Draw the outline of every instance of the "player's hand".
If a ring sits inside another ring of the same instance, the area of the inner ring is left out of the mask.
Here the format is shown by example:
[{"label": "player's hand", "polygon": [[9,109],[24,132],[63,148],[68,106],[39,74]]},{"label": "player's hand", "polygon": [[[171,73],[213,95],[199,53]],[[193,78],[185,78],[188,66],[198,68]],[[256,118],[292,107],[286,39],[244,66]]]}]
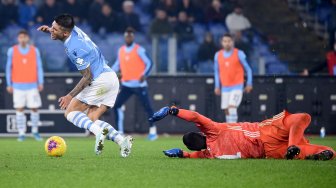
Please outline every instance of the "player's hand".
[{"label": "player's hand", "polygon": [[42,84],[38,86],[38,90],[39,92],[43,91],[44,88]]},{"label": "player's hand", "polygon": [[214,92],[216,94],[214,95],[220,96],[221,93],[220,88],[216,88]]},{"label": "player's hand", "polygon": [[7,87],[7,92],[11,94],[13,93],[13,87],[9,87],[11,86]]},{"label": "player's hand", "polygon": [[250,93],[252,91],[253,87],[249,85],[247,85],[244,90],[245,90],[246,93]]},{"label": "player's hand", "polygon": [[47,33],[48,33],[52,30],[51,29],[50,27],[46,25],[43,25],[41,26],[36,30],[41,31]]},{"label": "player's hand", "polygon": [[178,157],[179,158],[183,158],[183,152],[182,150],[178,148],[176,148],[172,149],[163,151],[164,155],[165,155],[172,158]]},{"label": "player's hand", "polygon": [[60,104],[59,105],[62,110],[65,110],[70,103],[73,97],[69,95],[65,95],[67,96],[60,97],[58,101],[59,101]]},{"label": "player's hand", "polygon": [[146,80],[146,76],[144,75],[142,76],[141,77],[139,81],[141,82],[139,83],[141,83],[145,81]]}]

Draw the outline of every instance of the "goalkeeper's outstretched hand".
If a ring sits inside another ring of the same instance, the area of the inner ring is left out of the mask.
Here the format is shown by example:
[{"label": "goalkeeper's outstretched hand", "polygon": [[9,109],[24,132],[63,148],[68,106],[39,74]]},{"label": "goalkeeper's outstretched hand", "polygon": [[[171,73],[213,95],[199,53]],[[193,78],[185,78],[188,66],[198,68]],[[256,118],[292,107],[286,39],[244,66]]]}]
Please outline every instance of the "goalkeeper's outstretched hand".
[{"label": "goalkeeper's outstretched hand", "polygon": [[154,115],[150,118],[149,119],[150,122],[155,122],[160,120],[167,116],[169,114],[173,115],[177,115],[179,110],[177,109],[179,108],[173,107],[169,107],[167,106],[160,109],[160,110],[153,114]]},{"label": "goalkeeper's outstretched hand", "polygon": [[169,157],[173,158],[177,157],[179,158],[183,158],[183,152],[182,150],[178,148],[176,148],[172,149],[163,151],[164,154]]}]

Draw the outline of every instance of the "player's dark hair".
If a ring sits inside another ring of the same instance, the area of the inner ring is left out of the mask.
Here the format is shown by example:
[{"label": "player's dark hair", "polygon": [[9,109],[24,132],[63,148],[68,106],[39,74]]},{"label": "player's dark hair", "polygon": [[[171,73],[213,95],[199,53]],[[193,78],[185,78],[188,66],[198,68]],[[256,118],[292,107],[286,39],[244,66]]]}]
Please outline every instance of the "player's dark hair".
[{"label": "player's dark hair", "polygon": [[233,38],[231,34],[227,33],[226,33],[222,36],[222,40],[224,37],[232,38],[231,39]]},{"label": "player's dark hair", "polygon": [[73,29],[75,24],[73,16],[69,14],[61,14],[57,16],[54,19],[57,24],[70,31]]},{"label": "player's dark hair", "polygon": [[18,33],[18,35],[22,35],[21,34],[29,36],[29,34],[27,30],[22,29],[22,31],[21,29]]},{"label": "player's dark hair", "polygon": [[183,137],[183,142],[189,150],[198,151],[202,151],[200,150],[206,149],[206,135],[205,137],[202,133],[194,132],[188,132],[190,133],[186,133]]},{"label": "player's dark hair", "polygon": [[135,29],[132,27],[127,27],[125,31],[125,33],[130,34],[134,34],[135,33]]}]

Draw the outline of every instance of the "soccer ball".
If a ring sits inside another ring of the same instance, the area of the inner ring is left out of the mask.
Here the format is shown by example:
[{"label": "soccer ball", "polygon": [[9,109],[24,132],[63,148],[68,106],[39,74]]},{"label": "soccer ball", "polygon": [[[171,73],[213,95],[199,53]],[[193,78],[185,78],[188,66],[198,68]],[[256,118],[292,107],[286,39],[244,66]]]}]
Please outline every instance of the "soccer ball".
[{"label": "soccer ball", "polygon": [[45,151],[47,154],[47,155],[55,157],[59,157],[63,156],[66,151],[66,149],[67,147],[65,142],[64,139],[58,136],[51,136],[45,143]]}]

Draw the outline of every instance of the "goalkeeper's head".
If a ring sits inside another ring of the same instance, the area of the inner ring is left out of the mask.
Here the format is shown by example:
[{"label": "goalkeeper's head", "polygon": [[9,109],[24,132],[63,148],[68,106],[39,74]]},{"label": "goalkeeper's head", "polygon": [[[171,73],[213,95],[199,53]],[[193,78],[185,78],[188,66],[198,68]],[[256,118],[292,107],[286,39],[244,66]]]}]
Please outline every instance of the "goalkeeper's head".
[{"label": "goalkeeper's head", "polygon": [[207,148],[206,145],[206,137],[203,133],[195,132],[188,132],[190,133],[186,133],[183,137],[183,141],[186,146],[189,150],[200,151]]}]

